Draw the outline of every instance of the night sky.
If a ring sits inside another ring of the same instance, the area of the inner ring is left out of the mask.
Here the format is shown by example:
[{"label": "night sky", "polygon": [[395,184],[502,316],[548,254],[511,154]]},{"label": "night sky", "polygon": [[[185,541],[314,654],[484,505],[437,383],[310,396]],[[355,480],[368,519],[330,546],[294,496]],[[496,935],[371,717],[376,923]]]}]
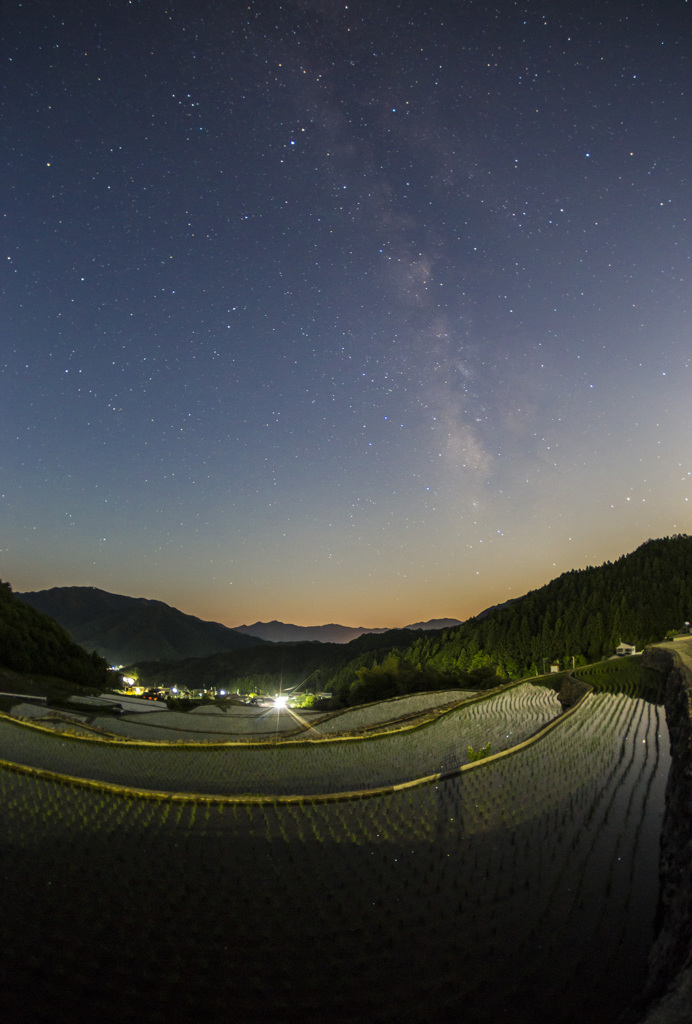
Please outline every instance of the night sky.
[{"label": "night sky", "polygon": [[0,494],[2,502],[0,575],[18,591],[76,585],[162,600],[192,614],[234,625],[262,620],[394,627],[439,616],[463,618],[543,584],[564,571],[614,560],[650,538],[692,532],[692,187],[692,3],[589,0],[580,4],[301,0],[172,0],[5,0],[2,55],[3,121]]}]

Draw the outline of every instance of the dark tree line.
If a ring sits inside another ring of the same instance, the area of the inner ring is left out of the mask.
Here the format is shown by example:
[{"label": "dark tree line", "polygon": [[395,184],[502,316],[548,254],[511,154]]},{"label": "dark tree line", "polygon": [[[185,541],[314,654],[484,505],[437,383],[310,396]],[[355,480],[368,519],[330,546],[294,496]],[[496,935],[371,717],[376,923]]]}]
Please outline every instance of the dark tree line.
[{"label": "dark tree line", "polygon": [[378,652],[362,655],[325,680],[325,687],[333,689],[345,704],[377,699],[378,685],[383,696],[447,686],[495,685],[502,678],[516,678],[546,671],[551,662],[567,669],[611,656],[622,640],[641,649],[647,644],[663,640],[669,631],[679,629],[692,618],[692,537],[680,535],[647,542],[634,552],[612,563],[569,572],[534,592],[451,629],[417,634],[414,640],[378,657]]},{"label": "dark tree line", "polygon": [[514,676],[542,670],[544,661],[558,661],[563,667],[595,661],[612,655],[621,641],[636,645],[640,649],[647,644],[663,640],[668,631],[681,628],[692,612],[692,537],[679,535],[661,540],[649,541],[632,553],[615,562],[566,573],[550,583],[503,608],[490,612],[483,620],[472,619],[440,639],[428,655],[435,664],[445,664],[455,657],[462,668],[480,658],[489,657],[503,674]]}]

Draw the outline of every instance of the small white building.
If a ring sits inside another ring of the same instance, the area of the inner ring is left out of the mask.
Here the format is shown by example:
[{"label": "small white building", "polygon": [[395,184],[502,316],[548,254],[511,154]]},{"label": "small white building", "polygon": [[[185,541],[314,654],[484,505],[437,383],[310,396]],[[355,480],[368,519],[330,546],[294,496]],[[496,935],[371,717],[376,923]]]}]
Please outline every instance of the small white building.
[{"label": "small white building", "polygon": [[619,645],[616,649],[616,656],[626,656],[636,654],[636,646],[628,644],[621,641]]}]

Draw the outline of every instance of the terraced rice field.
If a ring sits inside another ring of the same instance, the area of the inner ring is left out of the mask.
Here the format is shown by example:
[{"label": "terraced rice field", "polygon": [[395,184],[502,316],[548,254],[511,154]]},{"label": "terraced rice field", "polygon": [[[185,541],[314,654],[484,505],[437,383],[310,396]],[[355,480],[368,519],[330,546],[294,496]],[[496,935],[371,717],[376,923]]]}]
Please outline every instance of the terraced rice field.
[{"label": "terraced rice field", "polygon": [[276,746],[239,744],[185,746],[109,742],[95,738],[57,736],[46,730],[20,725],[6,718],[0,719],[0,750],[8,761],[80,778],[157,791],[194,793],[221,796],[252,794],[307,795],[378,789],[456,768],[467,761],[468,745],[476,748],[490,742],[494,751],[502,750],[526,738],[556,716],[561,709],[553,691],[523,683],[476,703],[460,706],[424,725],[356,739],[321,739],[318,731],[313,741],[301,739]]},{"label": "terraced rice field", "polygon": [[[0,929],[3,1003],[8,1019],[39,1021],[205,1020],[328,1021],[421,1024],[425,1021],[578,1024],[615,1020],[643,979],[655,912],[658,842],[669,756],[663,708],[621,695],[592,695],[542,738],[502,760],[478,763],[443,781],[363,799],[329,802],[227,804],[129,796],[68,785],[0,769],[0,846],[5,882]],[[511,740],[534,730],[533,694],[520,689],[508,704],[483,702],[401,735],[421,748],[410,760],[429,769],[476,736],[474,747],[487,740],[513,705],[532,720],[527,727],[513,721]],[[312,744],[317,757],[331,749],[377,750],[387,762],[392,750],[383,739]],[[57,747],[105,749],[100,745],[48,736]],[[290,745],[256,753],[290,755]],[[7,758],[7,731],[0,734],[0,748]],[[166,757],[194,751],[154,751]],[[275,767],[264,778],[275,784]]]},{"label": "terraced rice field", "polygon": [[405,716],[428,709],[444,706],[451,703],[475,697],[475,691],[449,690],[432,693],[421,693],[398,697],[388,700],[347,709],[330,715],[315,723],[314,727],[321,735],[338,734],[372,727]]},{"label": "terraced rice field", "polygon": [[282,734],[296,731],[298,723],[295,718],[286,711],[278,712],[272,709],[239,708],[225,713],[215,713],[201,709],[189,712],[157,711],[141,714],[126,715],[116,720],[103,718],[94,719],[94,723],[124,737],[149,741],[171,742],[180,741],[198,742],[206,740],[212,742],[270,739],[279,738]]},{"label": "terraced rice field", "polygon": [[[154,704],[116,718],[98,715],[96,701],[94,715],[89,717],[90,724],[101,730],[129,739],[166,742],[207,740],[211,742],[237,741],[279,740],[288,736],[298,736],[310,729],[312,737],[333,735],[381,725],[389,721],[464,700],[474,696],[475,692],[456,689],[404,696],[327,714],[308,710],[281,709],[239,705],[224,709],[214,705],[198,707],[188,712],[171,711]],[[18,718],[45,719],[47,712],[45,705],[23,703],[15,704],[10,713]],[[124,701],[126,713],[129,701]],[[115,702],[111,696],[107,703]]]}]

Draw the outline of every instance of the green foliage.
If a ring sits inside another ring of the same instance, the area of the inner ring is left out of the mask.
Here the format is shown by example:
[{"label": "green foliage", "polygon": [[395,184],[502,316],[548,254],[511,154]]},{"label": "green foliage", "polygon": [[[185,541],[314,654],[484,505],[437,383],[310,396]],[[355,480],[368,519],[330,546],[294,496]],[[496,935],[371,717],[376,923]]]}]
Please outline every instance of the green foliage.
[{"label": "green foliage", "polygon": [[66,631],[52,619],[38,612],[15,597],[8,583],[0,581],[0,665],[19,673],[57,677],[85,687],[103,688],[108,685],[108,667],[105,661],[94,652],[90,654],[74,642]]},{"label": "green foliage", "polygon": [[488,688],[503,679],[537,674],[545,665],[556,661],[566,667],[577,668],[611,655],[622,639],[641,648],[662,640],[668,631],[678,628],[692,616],[692,537],[684,535],[649,541],[614,563],[568,572],[538,590],[449,630],[418,632],[410,642],[394,648],[397,664],[386,658],[378,660],[373,649],[336,672],[324,687],[334,692],[342,705],[410,691],[408,687],[436,689],[436,678],[445,679],[444,686],[457,685],[466,688]]},{"label": "green foliage", "polygon": [[489,741],[486,745],[480,748],[476,751],[471,745],[468,746],[467,751],[468,761],[473,762],[481,760],[491,755],[491,744]]},{"label": "green foliage", "polygon": [[454,668],[467,672],[480,664],[493,664],[498,674],[516,677],[535,673],[546,662],[558,661],[565,666],[578,666],[610,656],[622,639],[640,649],[650,643],[661,641],[668,631],[689,620],[692,607],[692,536],[678,535],[669,538],[648,541],[634,552],[615,562],[566,573],[545,586],[505,606],[494,609],[481,618],[472,619],[458,627],[421,638],[417,643],[423,647],[426,667]]},{"label": "green foliage", "polygon": [[307,709],[315,707],[316,698],[314,694],[310,693],[305,694],[297,694],[291,701],[292,705],[298,708]]},{"label": "green foliage", "polygon": [[350,706],[412,693],[451,689],[487,689],[504,681],[496,676],[494,668],[490,665],[485,665],[470,672],[442,668],[430,663],[424,666],[411,660],[408,651],[394,651],[387,654],[382,664],[360,667],[355,670],[356,679],[350,684],[347,702]]}]

